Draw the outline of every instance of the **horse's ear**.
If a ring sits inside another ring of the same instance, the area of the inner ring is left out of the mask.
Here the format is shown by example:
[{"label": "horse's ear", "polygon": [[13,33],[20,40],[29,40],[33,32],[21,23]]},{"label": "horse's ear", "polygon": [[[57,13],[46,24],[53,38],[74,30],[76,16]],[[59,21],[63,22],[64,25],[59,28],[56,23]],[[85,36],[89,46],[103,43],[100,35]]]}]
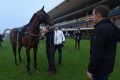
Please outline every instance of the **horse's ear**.
[{"label": "horse's ear", "polygon": [[42,11],[44,11],[44,5],[41,10]]}]

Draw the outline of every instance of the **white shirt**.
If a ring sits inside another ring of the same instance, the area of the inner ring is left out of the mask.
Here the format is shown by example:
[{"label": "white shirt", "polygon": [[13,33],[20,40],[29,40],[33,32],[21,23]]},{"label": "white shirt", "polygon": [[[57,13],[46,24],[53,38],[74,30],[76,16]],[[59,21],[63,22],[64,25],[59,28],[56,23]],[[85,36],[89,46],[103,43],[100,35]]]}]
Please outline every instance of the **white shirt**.
[{"label": "white shirt", "polygon": [[53,32],[55,33],[54,36],[54,44],[56,45],[61,44],[64,40],[65,42],[65,38],[63,32],[59,30]]}]

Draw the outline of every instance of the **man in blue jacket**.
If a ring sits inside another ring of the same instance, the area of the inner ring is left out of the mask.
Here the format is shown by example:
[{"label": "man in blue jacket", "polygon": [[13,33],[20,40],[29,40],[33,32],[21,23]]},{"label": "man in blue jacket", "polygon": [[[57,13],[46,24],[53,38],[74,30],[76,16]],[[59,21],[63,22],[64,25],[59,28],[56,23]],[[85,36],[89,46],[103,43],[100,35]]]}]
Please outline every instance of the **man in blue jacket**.
[{"label": "man in blue jacket", "polygon": [[113,70],[115,62],[116,51],[117,43],[117,39],[118,29],[110,20],[109,18],[108,20],[108,15],[109,11],[108,7],[103,5],[101,5],[95,8],[94,9],[92,14],[93,16],[94,21],[96,22],[95,29],[92,34],[91,37],[90,55],[90,62],[88,68],[87,74],[90,80],[108,80],[108,78],[109,74],[113,72]]}]

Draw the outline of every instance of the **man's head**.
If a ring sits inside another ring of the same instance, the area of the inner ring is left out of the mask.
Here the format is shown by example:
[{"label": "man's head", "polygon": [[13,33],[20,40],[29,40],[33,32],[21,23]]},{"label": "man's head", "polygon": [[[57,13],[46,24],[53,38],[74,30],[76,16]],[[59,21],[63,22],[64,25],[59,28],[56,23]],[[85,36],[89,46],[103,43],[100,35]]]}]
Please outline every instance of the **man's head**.
[{"label": "man's head", "polygon": [[52,26],[48,25],[46,25],[45,32],[47,32],[52,29]]},{"label": "man's head", "polygon": [[56,30],[56,31],[60,29],[56,26],[54,26],[54,30]]},{"label": "man's head", "polygon": [[93,18],[95,22],[99,22],[101,19],[106,18],[108,17],[109,9],[108,7],[104,5],[99,5],[101,6],[98,6],[93,9],[93,13],[91,14],[93,15],[92,18]]}]

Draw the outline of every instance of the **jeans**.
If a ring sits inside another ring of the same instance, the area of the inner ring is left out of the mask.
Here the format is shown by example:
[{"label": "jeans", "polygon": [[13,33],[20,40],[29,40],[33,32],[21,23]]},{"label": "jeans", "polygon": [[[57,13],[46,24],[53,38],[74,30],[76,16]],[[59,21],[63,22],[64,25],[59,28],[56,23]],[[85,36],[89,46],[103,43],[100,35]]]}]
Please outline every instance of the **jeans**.
[{"label": "jeans", "polygon": [[93,75],[93,80],[108,80],[108,75]]},{"label": "jeans", "polygon": [[61,64],[62,62],[62,49],[63,45],[62,44],[56,45],[55,44],[54,55],[55,53],[57,48],[58,50],[59,56],[58,63]]}]

